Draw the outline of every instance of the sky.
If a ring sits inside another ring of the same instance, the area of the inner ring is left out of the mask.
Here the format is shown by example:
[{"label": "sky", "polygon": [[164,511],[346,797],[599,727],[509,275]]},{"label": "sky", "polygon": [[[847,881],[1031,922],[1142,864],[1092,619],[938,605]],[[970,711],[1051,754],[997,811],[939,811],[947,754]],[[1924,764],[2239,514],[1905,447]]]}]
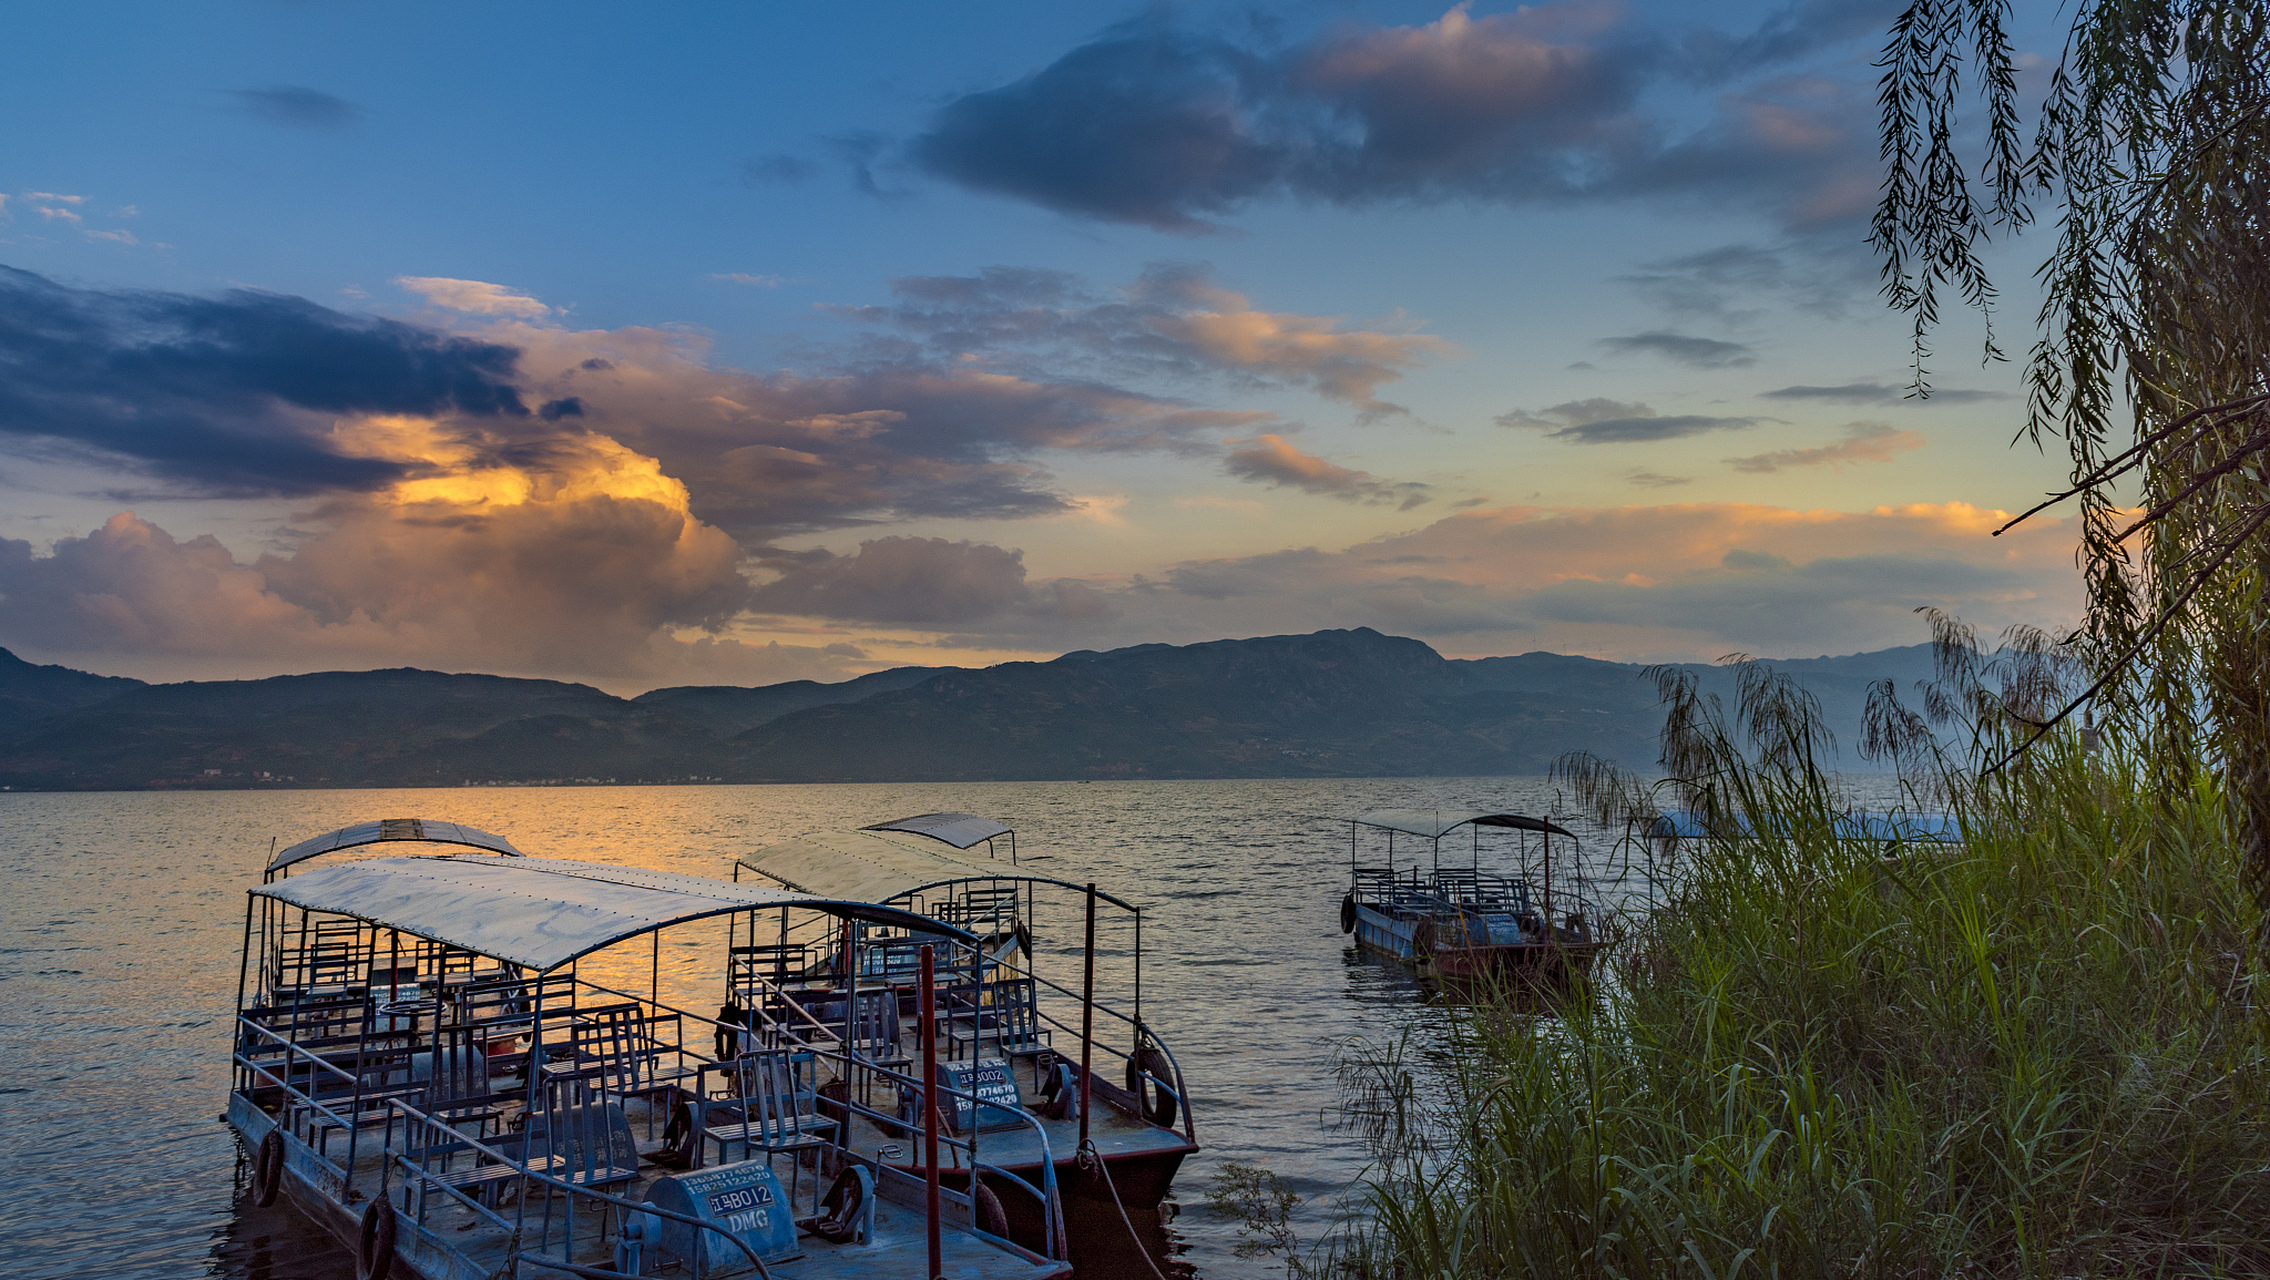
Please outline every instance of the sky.
[{"label": "sky", "polygon": [[[49,6],[17,15],[0,56],[0,99],[17,122],[0,168],[0,643],[28,659],[162,681],[401,666],[572,679],[612,690],[842,678],[894,665],[978,665],[1093,649],[1369,626],[1464,657],[1546,650],[1637,662],[1855,652],[1926,640],[1925,605],[1990,628],[2070,623],[2080,606],[2070,519],[1991,531],[2061,482],[2064,466],[2025,443],[2018,367],[1982,361],[1983,321],[1955,314],[1932,341],[1930,397],[1915,398],[1909,321],[1883,307],[1866,231],[1879,180],[1871,67],[1897,6],[1881,3],[1553,4],[368,5],[262,2]],[[1989,249],[2008,292],[1992,323],[2020,354],[2032,334],[2026,268],[2047,246],[2027,238]],[[2028,76],[2057,50],[2047,10],[2019,15]]]}]

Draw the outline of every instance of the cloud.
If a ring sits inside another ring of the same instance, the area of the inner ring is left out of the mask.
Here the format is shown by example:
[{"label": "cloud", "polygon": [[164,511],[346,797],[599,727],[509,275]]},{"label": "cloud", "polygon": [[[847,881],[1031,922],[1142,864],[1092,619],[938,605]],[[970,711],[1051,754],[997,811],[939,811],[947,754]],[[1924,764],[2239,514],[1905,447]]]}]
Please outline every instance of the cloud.
[{"label": "cloud", "polygon": [[1385,482],[1368,472],[1340,467],[1315,456],[1304,454],[1276,434],[1263,434],[1250,446],[1230,452],[1225,462],[1226,471],[1239,479],[1355,501],[1397,504],[1400,510],[1410,510],[1429,501],[1428,486],[1414,482]]},{"label": "cloud", "polygon": [[1979,390],[1934,389],[1928,397],[1910,397],[1906,388],[1865,381],[1833,386],[1796,385],[1758,393],[1763,398],[1820,401],[1851,404],[1881,404],[1970,403],[2011,398],[2009,393]]},{"label": "cloud", "polygon": [[19,450],[62,456],[94,455],[200,492],[293,494],[381,486],[404,474],[400,463],[342,452],[330,432],[340,414],[450,414],[481,423],[527,415],[513,384],[517,352],[509,346],[436,333],[395,322],[342,315],[297,298],[240,290],[210,299],[173,294],[72,289],[29,272],[0,267],[0,436]]},{"label": "cloud", "polygon": [[1756,417],[1720,417],[1696,415],[1670,415],[1604,420],[1574,425],[1546,433],[1548,437],[1578,444],[1608,444],[1656,441],[1701,434],[1713,431],[1745,429],[1767,419]]},{"label": "cloud", "polygon": [[1185,562],[1105,596],[1118,613],[1095,643],[1269,634],[1361,625],[1432,640],[1453,653],[1500,653],[1540,649],[1633,659],[1707,660],[1732,649],[1763,653],[1854,652],[1921,640],[1912,608],[1933,603],[1990,627],[2020,620],[2048,626],[2071,621],[2082,602],[2069,522],[1989,538],[2006,514],[1955,503],[1884,507],[1862,512],[1804,511],[1753,504],[1694,503],[1584,510],[1516,506],[1455,514],[1413,531],[1330,550],[1313,547]]},{"label": "cloud", "polygon": [[[177,494],[365,492],[442,465],[356,450],[358,425],[371,416],[421,416],[472,456],[511,458],[592,431],[623,442],[689,482],[695,514],[756,546],[780,535],[905,516],[1028,517],[1068,510],[1039,459],[1050,453],[1220,452],[1220,440],[1273,422],[1270,412],[1210,409],[1089,378],[1007,373],[927,350],[866,351],[832,368],[753,373],[714,366],[702,336],[678,329],[568,330],[550,317],[490,313],[452,332],[335,312],[304,300],[242,291],[217,298],[70,289],[30,273],[0,270],[0,437],[20,454],[97,460],[110,471],[131,468]],[[451,281],[437,293],[467,305],[495,304],[491,286]]]},{"label": "cloud", "polygon": [[998,620],[1014,612],[1041,619],[1106,618],[1111,613],[1082,582],[1068,581],[1028,585],[1022,552],[990,544],[895,535],[862,542],[857,552],[843,557],[823,550],[777,554],[768,561],[781,575],[755,591],[751,605],[758,610],[850,621],[934,628]]},{"label": "cloud", "polygon": [[783,281],[782,277],[776,274],[763,275],[738,272],[712,273],[703,277],[710,280],[771,289],[778,288]]},{"label": "cloud", "polygon": [[1497,416],[1493,421],[1502,427],[1552,429],[1615,419],[1655,417],[1655,411],[1647,404],[1595,397],[1583,400],[1566,402],[1535,412],[1517,408]]},{"label": "cloud", "polygon": [[967,277],[906,277],[891,282],[895,301],[888,307],[838,308],[848,318],[884,324],[918,337],[941,360],[981,354],[1018,370],[1082,360],[1119,374],[1187,379],[1222,375],[1242,384],[1298,386],[1357,406],[1368,419],[1405,412],[1375,397],[1378,388],[1428,360],[1457,351],[1453,343],[1425,333],[1351,327],[1344,318],[1259,310],[1246,297],[1214,282],[1202,268],[1181,264],[1152,264],[1127,288],[1101,294],[1066,272],[994,266]]},{"label": "cloud", "polygon": [[[43,223],[54,224],[76,231],[89,241],[134,248],[145,243],[131,232],[123,229],[106,229],[87,226],[84,211],[90,203],[86,195],[35,191],[21,193],[18,197],[26,210],[39,215]],[[134,206],[126,205],[113,211],[112,217],[134,217],[138,212]],[[0,222],[9,220],[7,208],[9,197],[0,194]],[[167,248],[171,246],[160,244],[152,247]]]},{"label": "cloud", "polygon": [[1344,28],[1276,51],[1252,48],[1182,30],[1158,14],[1123,24],[1016,82],[960,97],[941,108],[908,150],[916,165],[949,181],[1071,214],[1189,234],[1257,199],[1295,197],[1354,207],[1384,203],[1527,202],[1665,195],[1770,204],[1794,222],[1847,216],[1851,174],[1865,174],[1866,93],[1790,76],[1758,80],[1692,112],[1648,106],[1649,90],[1762,69],[1815,48],[1806,41],[1751,43],[1757,55],[1733,57],[1729,42],[1677,42],[1605,5],[1560,2],[1475,18],[1463,4],[1422,26]]},{"label": "cloud", "polygon": [[469,314],[540,319],[551,314],[551,308],[534,298],[513,291],[507,286],[479,281],[437,277],[405,277],[397,277],[393,283],[425,298],[432,304]]},{"label": "cloud", "polygon": [[1672,487],[1692,483],[1692,477],[1666,475],[1643,470],[1635,470],[1626,474],[1626,481],[1637,486],[1655,488]]},{"label": "cloud", "polygon": [[1846,440],[1828,446],[1782,450],[1726,460],[1728,466],[1737,471],[1756,474],[1769,474],[1793,468],[1826,466],[1839,471],[1850,465],[1891,462],[1898,453],[1924,448],[1927,442],[1920,433],[1896,429],[1883,422],[1857,422],[1849,425]]},{"label": "cloud", "polygon": [[1579,444],[1631,443],[1677,438],[1718,430],[1741,430],[1770,419],[1758,417],[1720,417],[1693,415],[1659,415],[1649,405],[1598,398],[1563,403],[1537,412],[1515,409],[1493,419],[1501,427],[1545,429],[1547,437]]},{"label": "cloud", "polygon": [[1688,336],[1662,331],[1652,331],[1633,335],[1601,339],[1600,344],[1620,354],[1650,354],[1698,369],[1711,369],[1748,366],[1756,363],[1754,351],[1745,344]]},{"label": "cloud", "polygon": [[1789,308],[1833,319],[1845,317],[1856,297],[1865,296],[1866,258],[1850,254],[1843,242],[1822,243],[1818,238],[1794,236],[1772,246],[1741,242],[1647,263],[1618,279],[1668,312],[1727,325],[1752,322],[1772,310]]},{"label": "cloud", "polygon": [[[368,493],[339,495],[302,514],[290,548],[241,564],[212,536],[178,541],[157,525],[124,512],[84,537],[61,538],[40,555],[26,542],[0,540],[0,634],[7,644],[52,653],[150,656],[274,666],[423,664],[535,674],[628,679],[734,666],[735,651],[715,640],[699,651],[671,637],[679,629],[714,630],[739,617],[751,598],[734,539],[690,516],[685,487],[662,475],[654,462],[599,436],[565,437],[512,463],[474,457],[419,419],[369,421],[357,429],[359,448],[449,467]],[[756,654],[740,654],[745,669],[765,666]]]},{"label": "cloud", "polygon": [[288,127],[316,130],[340,130],[352,124],[362,115],[360,108],[344,99],[307,87],[285,85],[266,89],[226,91],[242,111],[268,122]]}]

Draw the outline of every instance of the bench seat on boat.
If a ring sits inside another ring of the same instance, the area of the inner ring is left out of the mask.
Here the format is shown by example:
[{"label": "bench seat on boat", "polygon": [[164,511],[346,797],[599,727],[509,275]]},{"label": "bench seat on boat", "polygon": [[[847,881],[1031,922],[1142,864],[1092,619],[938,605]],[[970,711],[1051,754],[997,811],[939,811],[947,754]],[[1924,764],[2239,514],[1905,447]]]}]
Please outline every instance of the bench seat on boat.
[{"label": "bench seat on boat", "polygon": [[[525,1164],[528,1170],[577,1186],[594,1188],[635,1181],[641,1174],[635,1134],[620,1103],[594,1101],[534,1114],[529,1132],[497,1139],[487,1145]],[[486,1163],[466,1170],[433,1174],[440,1181],[468,1194],[521,1176],[521,1169],[510,1164]],[[546,1141],[547,1124],[556,1122],[557,1141]],[[434,1147],[434,1153],[447,1156],[447,1143]]]}]

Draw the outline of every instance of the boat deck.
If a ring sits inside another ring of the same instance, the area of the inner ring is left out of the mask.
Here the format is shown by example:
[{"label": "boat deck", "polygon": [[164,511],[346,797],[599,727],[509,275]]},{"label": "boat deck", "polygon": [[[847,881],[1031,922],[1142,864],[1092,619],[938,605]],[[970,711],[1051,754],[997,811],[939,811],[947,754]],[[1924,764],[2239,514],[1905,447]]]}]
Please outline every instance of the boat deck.
[{"label": "boat deck", "polygon": [[[621,1228],[621,1210],[531,1184],[523,1198],[519,1180],[500,1182],[482,1198],[511,1229],[436,1189],[412,1196],[401,1220],[397,1266],[433,1280],[477,1280],[509,1270],[516,1234],[523,1250],[518,1275],[554,1274],[528,1253],[532,1241],[543,1240],[548,1254],[581,1266],[612,1268]],[[871,1280],[880,1275],[920,1276],[927,1266],[927,1241],[919,1178],[881,1172],[871,1237],[866,1243],[837,1244],[812,1235],[802,1236],[800,1257],[766,1264],[779,1280]],[[364,1131],[355,1145],[349,1207],[326,1195],[306,1176],[285,1179],[292,1200],[350,1247],[359,1236],[361,1209],[385,1172],[384,1134],[376,1127]],[[951,1227],[941,1233],[944,1274],[950,1280],[1050,1280],[1068,1273],[1066,1264],[1013,1253]],[[662,1149],[663,1110],[633,1098],[622,1107],[631,1123],[641,1161],[634,1176],[601,1189],[622,1200],[643,1202],[658,1179],[675,1171],[648,1163]],[[813,1217],[830,1180],[788,1153],[767,1161],[789,1197],[789,1211],[796,1218]],[[231,1114],[249,1150],[266,1129],[239,1106]],[[348,1135],[334,1131],[327,1145],[331,1157],[343,1166]],[[393,1203],[401,1207],[404,1176],[397,1166],[388,1185]],[[726,1276],[748,1268],[711,1266],[706,1274]],[[650,1272],[659,1264],[650,1241],[644,1266]],[[461,1156],[453,1164],[457,1172],[474,1168],[474,1160]],[[501,1119],[508,1127],[518,1104],[510,1104]]]}]

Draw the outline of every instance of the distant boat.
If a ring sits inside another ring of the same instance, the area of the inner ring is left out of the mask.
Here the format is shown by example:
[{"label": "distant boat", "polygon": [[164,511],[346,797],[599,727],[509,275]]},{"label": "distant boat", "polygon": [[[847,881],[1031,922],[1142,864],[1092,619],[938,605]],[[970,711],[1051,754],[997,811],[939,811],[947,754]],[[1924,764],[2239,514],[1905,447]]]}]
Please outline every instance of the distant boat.
[{"label": "distant boat", "polygon": [[[1121,1210],[1149,1209],[1164,1199],[1184,1158],[1198,1150],[1189,1093],[1175,1056],[1142,1018],[1142,911],[1109,892],[1039,872],[1017,852],[1015,830],[993,819],[962,813],[935,813],[888,821],[857,830],[813,832],[757,850],[738,859],[734,877],[756,876],[801,892],[902,908],[979,938],[976,949],[960,949],[940,988],[947,1043],[958,1070],[980,1071],[1008,1104],[1041,1115],[1038,1130],[986,1138],[986,1162],[1028,1182],[1039,1178],[1044,1160],[1053,1159],[1073,1230],[1124,1234]],[[926,931],[867,926],[828,937],[735,938],[729,988],[733,1005],[752,1021],[792,1005],[825,1008],[816,1025],[775,1018],[787,1037],[837,1033],[846,1006],[859,1009],[851,1034],[854,1050],[887,1062],[900,1053],[901,1022],[913,1012],[909,958]],[[1048,973],[1038,954],[1093,956],[1097,907],[1128,913],[1133,933],[1133,1009],[1127,1012],[1085,999],[1081,959]],[[1083,895],[1086,935],[1034,938],[1035,892],[1043,887]],[[1109,1183],[1074,1174],[1083,1139],[1092,1146]],[[1033,1244],[1041,1224],[1005,1195],[1019,1239]],[[1083,1112],[1076,1100],[1084,1081],[1091,1106]],[[847,966],[841,957],[847,943],[857,958]]]},{"label": "distant boat", "polygon": [[[917,932],[943,949],[977,946],[969,931],[903,909],[663,871],[522,855],[500,838],[443,823],[401,819],[341,829],[277,854],[248,899],[226,1121],[251,1159],[251,1202],[265,1208],[282,1196],[357,1255],[357,1275],[469,1280],[498,1276],[767,1275],[773,1280],[1058,1280],[1067,1275],[1060,1200],[1051,1180],[993,1179],[1052,1227],[1039,1251],[1012,1243],[1003,1207],[932,1176],[946,1158],[962,1169],[980,1162],[974,1135],[942,1133],[941,1117],[982,1108],[978,1092],[881,1069],[833,1044],[710,1054],[745,1031],[657,1001],[663,931],[719,917],[815,919]],[[908,1170],[852,1143],[854,1126],[892,1120],[866,1102],[880,1072],[884,1088],[933,1089],[940,1104],[910,1126],[935,1156]],[[284,876],[313,857],[390,841],[458,844],[477,851],[346,859]],[[654,965],[645,994],[602,986],[578,965],[597,954]],[[916,1022],[925,1057],[935,1056],[937,1022],[926,1004]],[[936,951],[917,952],[918,982],[932,986]],[[1038,1124],[1020,1112],[995,1117],[1021,1135]]]},{"label": "distant boat", "polygon": [[[1340,926],[1364,950],[1409,966],[1426,976],[1456,981],[1563,978],[1586,970],[1599,948],[1600,905],[1583,896],[1573,872],[1580,844],[1573,833],[1542,818],[1503,812],[1374,809],[1343,819],[1350,824],[1349,886],[1340,906]],[[1484,869],[1483,830],[1527,832],[1541,836],[1541,877],[1534,883],[1524,875]],[[1361,863],[1358,837],[1365,830],[1385,834],[1385,864]],[[1396,863],[1395,838],[1399,833],[1422,841],[1422,853],[1405,866]],[[1452,848],[1452,866],[1443,865],[1443,842],[1463,827],[1472,838],[1469,851]],[[1554,836],[1566,840],[1562,882],[1554,884]],[[1466,852],[1466,866],[1455,865]]]}]

